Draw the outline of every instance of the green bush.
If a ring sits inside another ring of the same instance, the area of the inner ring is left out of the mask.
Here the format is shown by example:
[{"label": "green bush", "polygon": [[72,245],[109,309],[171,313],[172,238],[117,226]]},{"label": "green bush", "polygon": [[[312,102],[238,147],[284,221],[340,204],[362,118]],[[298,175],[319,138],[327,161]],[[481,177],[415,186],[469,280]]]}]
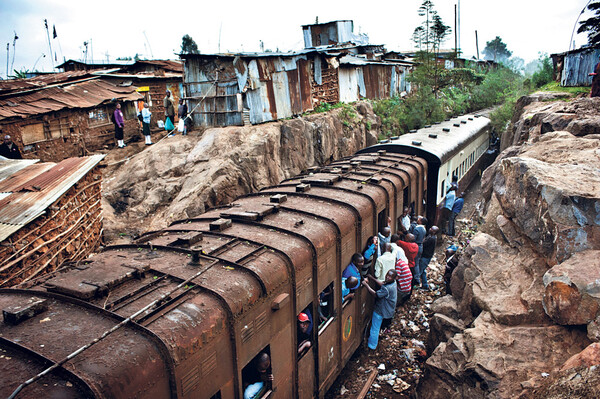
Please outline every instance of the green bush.
[{"label": "green bush", "polygon": [[552,62],[550,58],[546,56],[541,56],[540,59],[541,64],[539,69],[532,75],[531,80],[532,85],[537,89],[553,81],[553,67]]}]

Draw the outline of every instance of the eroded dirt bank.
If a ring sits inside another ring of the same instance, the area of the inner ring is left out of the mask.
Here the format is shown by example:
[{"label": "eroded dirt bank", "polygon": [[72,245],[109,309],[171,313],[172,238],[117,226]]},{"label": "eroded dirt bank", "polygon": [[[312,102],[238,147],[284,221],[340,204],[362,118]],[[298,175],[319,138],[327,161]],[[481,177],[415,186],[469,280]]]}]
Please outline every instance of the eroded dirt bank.
[{"label": "eroded dirt bank", "polygon": [[430,322],[430,354],[417,393],[422,398],[600,397],[600,306],[600,99],[581,98],[564,101],[554,94],[536,94],[519,101],[520,109],[509,130],[502,140],[504,151],[482,177],[482,191],[485,202],[484,223],[464,251],[459,265],[452,275],[452,293],[437,300],[431,307],[436,310]]},{"label": "eroded dirt bank", "polygon": [[133,236],[165,227],[174,221],[197,216],[208,208],[227,203],[239,196],[279,182],[295,175],[308,168],[350,155],[362,148],[376,143],[380,122],[369,103],[357,103],[352,110],[345,108],[304,117],[252,126],[207,129],[201,134],[193,133],[188,136],[169,137],[122,162],[117,159],[108,160],[111,165],[105,171],[103,189],[103,203],[105,238],[110,242],[122,235]]}]

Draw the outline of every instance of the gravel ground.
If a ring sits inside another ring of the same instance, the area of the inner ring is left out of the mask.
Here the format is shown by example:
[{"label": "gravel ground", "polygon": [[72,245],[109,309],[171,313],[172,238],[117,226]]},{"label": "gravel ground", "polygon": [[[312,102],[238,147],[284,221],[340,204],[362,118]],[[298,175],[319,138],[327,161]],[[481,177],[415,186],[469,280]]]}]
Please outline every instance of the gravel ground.
[{"label": "gravel ground", "polygon": [[398,308],[389,331],[380,335],[378,347],[374,352],[368,349],[365,342],[359,347],[325,397],[329,399],[354,398],[359,394],[374,369],[379,371],[365,398],[413,398],[419,380],[423,373],[424,364],[427,358],[425,344],[429,330],[429,319],[432,315],[431,306],[434,300],[446,294],[443,281],[444,267],[444,250],[452,243],[464,247],[477,230],[477,224],[470,219],[472,215],[477,215],[477,209],[481,194],[480,182],[477,178],[465,192],[465,204],[462,212],[457,219],[457,237],[442,236],[439,240],[435,255],[428,266],[428,278],[431,291],[422,291],[416,288],[409,302]]}]

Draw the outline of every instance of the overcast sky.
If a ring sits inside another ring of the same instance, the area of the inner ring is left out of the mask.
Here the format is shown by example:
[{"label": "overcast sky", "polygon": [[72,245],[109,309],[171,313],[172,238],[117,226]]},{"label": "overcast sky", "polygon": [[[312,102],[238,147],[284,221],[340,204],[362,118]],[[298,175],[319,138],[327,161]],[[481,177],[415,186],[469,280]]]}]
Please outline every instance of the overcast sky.
[{"label": "overcast sky", "polygon": [[[219,51],[219,36],[221,51],[260,51],[260,40],[264,42],[265,49],[285,51],[302,49],[303,45],[301,25],[314,23],[317,16],[321,23],[334,20],[349,19],[354,20],[355,33],[368,33],[371,43],[384,45],[390,50],[412,50],[414,46],[410,39],[414,29],[422,20],[416,12],[423,0],[369,1],[344,0],[266,1],[229,0],[225,1],[133,1],[0,0],[0,38],[1,42],[0,76],[5,77],[7,60],[6,44],[10,42],[9,69],[52,70],[47,33],[44,27],[44,19],[48,20],[52,50],[56,53],[59,65],[64,59],[83,59],[83,42],[88,41],[88,60],[92,57],[97,61],[140,54],[141,58],[176,59],[183,34],[189,34],[196,41],[202,53],[213,53]],[[461,46],[466,56],[471,57],[476,53],[474,30],[478,31],[480,53],[488,42],[499,35],[514,54],[528,62],[538,57],[538,52],[554,53],[568,50],[570,38],[576,19],[589,0],[461,0]],[[445,23],[454,27],[454,6],[458,0],[434,0],[435,7]],[[586,44],[586,35],[575,35],[576,47]],[[15,30],[18,36],[13,67],[13,40]],[[442,48],[454,48],[454,39],[452,35]],[[54,24],[59,38],[51,39]],[[586,11],[582,19],[591,14]]]}]

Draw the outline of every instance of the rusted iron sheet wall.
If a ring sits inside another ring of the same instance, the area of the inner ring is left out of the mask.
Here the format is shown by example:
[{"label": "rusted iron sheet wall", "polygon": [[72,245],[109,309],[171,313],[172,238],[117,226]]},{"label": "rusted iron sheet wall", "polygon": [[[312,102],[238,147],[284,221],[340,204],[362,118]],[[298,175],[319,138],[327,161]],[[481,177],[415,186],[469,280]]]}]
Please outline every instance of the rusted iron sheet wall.
[{"label": "rusted iron sheet wall", "polygon": [[592,48],[568,54],[565,54],[561,80],[561,86],[591,86],[592,77],[588,76],[589,73],[594,71],[595,65],[599,62],[600,48]]}]

